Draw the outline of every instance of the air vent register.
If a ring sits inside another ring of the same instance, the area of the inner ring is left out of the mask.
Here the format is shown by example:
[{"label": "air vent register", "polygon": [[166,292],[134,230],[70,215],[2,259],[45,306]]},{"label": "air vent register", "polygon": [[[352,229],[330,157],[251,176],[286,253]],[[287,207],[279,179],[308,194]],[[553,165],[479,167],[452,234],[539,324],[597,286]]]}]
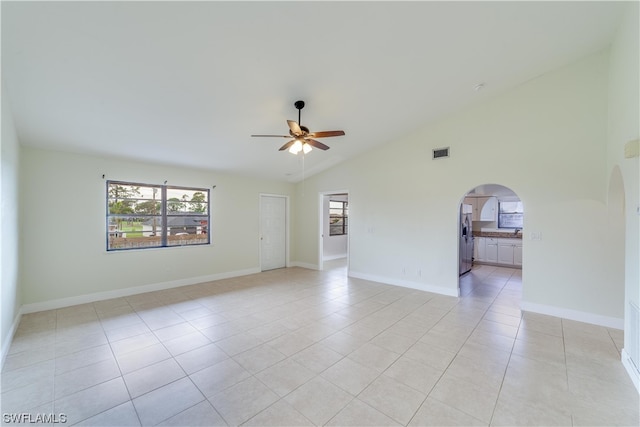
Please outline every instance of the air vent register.
[{"label": "air vent register", "polygon": [[447,148],[441,148],[433,149],[433,160],[442,158],[446,158],[449,157],[449,147],[445,147]]}]

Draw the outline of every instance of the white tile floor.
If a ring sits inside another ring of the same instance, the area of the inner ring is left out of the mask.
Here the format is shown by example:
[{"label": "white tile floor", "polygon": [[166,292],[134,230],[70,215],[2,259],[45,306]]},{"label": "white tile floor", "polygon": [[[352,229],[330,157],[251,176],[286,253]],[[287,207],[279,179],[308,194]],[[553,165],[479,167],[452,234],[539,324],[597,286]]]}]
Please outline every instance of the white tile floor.
[{"label": "white tile floor", "polygon": [[461,279],[461,299],[355,279],[347,279],[345,266],[338,261],[322,272],[292,268],[23,316],[2,373],[2,423],[8,423],[7,414],[64,414],[68,425],[116,426],[159,425],[249,425],[253,426],[352,425],[639,425],[639,396],[619,361],[623,332],[547,316],[520,312],[521,279],[520,270],[480,266]]}]

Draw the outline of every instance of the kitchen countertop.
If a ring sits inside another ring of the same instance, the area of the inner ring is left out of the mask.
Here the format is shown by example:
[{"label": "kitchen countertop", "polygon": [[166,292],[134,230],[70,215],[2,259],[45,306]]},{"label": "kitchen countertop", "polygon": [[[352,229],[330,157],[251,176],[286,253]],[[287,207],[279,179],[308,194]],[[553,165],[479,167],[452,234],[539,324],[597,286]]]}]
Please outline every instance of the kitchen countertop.
[{"label": "kitchen countertop", "polygon": [[522,231],[519,231],[516,235],[512,232],[507,232],[487,231],[473,231],[473,237],[481,237],[504,238],[511,238],[522,239]]}]

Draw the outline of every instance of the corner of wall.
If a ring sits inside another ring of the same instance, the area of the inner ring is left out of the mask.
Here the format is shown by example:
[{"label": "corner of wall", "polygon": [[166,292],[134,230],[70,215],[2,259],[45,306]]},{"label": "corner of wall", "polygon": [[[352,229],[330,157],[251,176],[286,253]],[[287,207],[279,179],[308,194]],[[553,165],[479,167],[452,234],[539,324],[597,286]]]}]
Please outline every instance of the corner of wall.
[{"label": "corner of wall", "polygon": [[636,366],[632,362],[631,358],[624,348],[621,353],[621,361],[633,383],[637,391],[640,393],[640,372]]},{"label": "corner of wall", "polygon": [[0,372],[4,368],[4,364],[9,352],[12,342],[17,330],[21,320],[22,316],[22,308],[20,308],[13,322],[11,327],[5,336],[2,337],[0,352]]},{"label": "corner of wall", "polygon": [[0,92],[2,93],[1,108],[0,169],[0,223],[2,238],[0,242],[0,272],[1,277],[0,294],[0,362],[2,366],[21,318],[21,290],[19,285],[20,273],[19,263],[20,241],[19,235],[20,213],[20,146],[5,86],[2,79]]}]

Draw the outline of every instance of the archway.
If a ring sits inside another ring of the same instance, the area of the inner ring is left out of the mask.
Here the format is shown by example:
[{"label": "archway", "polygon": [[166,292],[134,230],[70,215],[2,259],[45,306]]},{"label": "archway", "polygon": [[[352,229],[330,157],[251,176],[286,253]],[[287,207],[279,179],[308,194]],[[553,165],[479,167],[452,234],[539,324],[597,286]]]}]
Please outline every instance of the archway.
[{"label": "archway", "polygon": [[459,274],[458,289],[461,296],[470,292],[473,281],[473,271],[478,271],[480,266],[504,267],[521,270],[523,266],[523,251],[524,203],[518,194],[510,188],[499,184],[484,184],[475,187],[463,195],[460,201],[460,212],[458,240],[459,254]]}]

